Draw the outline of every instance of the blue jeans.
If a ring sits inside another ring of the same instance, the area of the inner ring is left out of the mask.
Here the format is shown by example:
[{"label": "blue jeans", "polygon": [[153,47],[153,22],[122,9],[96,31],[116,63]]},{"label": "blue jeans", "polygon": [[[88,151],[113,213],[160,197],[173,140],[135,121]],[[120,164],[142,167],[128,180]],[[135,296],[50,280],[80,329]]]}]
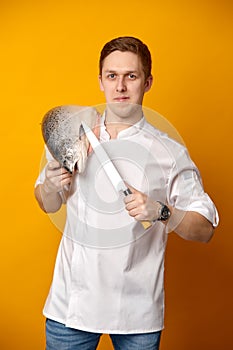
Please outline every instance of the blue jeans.
[{"label": "blue jeans", "polygon": [[[97,347],[102,333],[93,333],[70,328],[66,327],[62,324],[49,319],[46,319],[46,350],[95,350]],[[159,350],[159,345],[160,341],[161,331],[156,332],[136,334],[110,334],[111,339],[115,350]]]}]

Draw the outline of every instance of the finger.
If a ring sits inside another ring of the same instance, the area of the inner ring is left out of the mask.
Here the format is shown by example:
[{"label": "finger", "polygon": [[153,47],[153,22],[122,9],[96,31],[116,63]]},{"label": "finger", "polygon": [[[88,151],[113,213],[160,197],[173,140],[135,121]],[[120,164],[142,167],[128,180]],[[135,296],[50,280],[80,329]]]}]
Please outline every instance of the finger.
[{"label": "finger", "polygon": [[66,179],[62,179],[60,182],[60,186],[63,188],[70,184],[71,182],[71,178],[64,178]]},{"label": "finger", "polygon": [[66,172],[61,175],[62,177],[62,179],[66,179],[70,181],[72,180],[73,176],[74,175],[69,172]]},{"label": "finger", "polygon": [[59,172],[57,174],[69,173],[69,171],[63,167],[62,167],[58,161],[54,160],[54,161],[49,162],[47,166],[47,170],[50,171],[54,171],[59,170]]},{"label": "finger", "polygon": [[51,160],[48,164],[48,169],[52,170],[61,168],[61,167],[58,161],[54,160],[52,162]]},{"label": "finger", "polygon": [[67,185],[69,185],[71,183],[71,179],[70,177],[66,177],[56,176],[58,177],[53,177],[50,179],[50,183],[52,187],[52,188],[61,190],[61,189]]},{"label": "finger", "polygon": [[52,181],[54,182],[55,186],[60,187],[58,188],[63,187],[70,184],[72,179],[71,177],[65,174],[65,175],[55,177]]},{"label": "finger", "polygon": [[124,202],[126,204],[128,204],[134,201],[135,199],[135,198],[134,194],[130,194],[126,196],[125,195]]},{"label": "finger", "polygon": [[134,207],[140,207],[145,206],[145,205],[147,201],[147,196],[144,194],[140,192],[137,193],[133,194],[132,194],[130,198],[125,198],[125,204]]},{"label": "finger", "polygon": [[138,214],[134,216],[134,219],[138,221],[145,221],[146,222],[147,221],[149,224],[149,220],[148,222],[147,219],[144,217],[146,216],[142,214]]},{"label": "finger", "polygon": [[128,212],[130,216],[135,218],[139,216],[143,218],[143,215],[139,209],[140,208],[135,208],[133,209]]},{"label": "finger", "polygon": [[131,201],[125,204],[127,205],[125,206],[126,210],[130,211],[131,210],[136,208],[137,206],[137,204],[135,200]]},{"label": "finger", "polygon": [[67,177],[71,177],[73,175],[71,174],[65,169],[60,167],[58,168],[55,167],[51,169],[47,169],[47,170],[46,174],[48,178],[53,178],[63,176]]}]

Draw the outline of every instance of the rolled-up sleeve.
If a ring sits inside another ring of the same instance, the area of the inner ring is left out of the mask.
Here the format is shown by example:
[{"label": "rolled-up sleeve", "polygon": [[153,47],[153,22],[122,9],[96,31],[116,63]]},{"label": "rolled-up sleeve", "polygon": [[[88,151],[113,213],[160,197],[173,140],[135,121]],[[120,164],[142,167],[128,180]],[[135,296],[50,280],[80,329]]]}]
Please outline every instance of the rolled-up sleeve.
[{"label": "rolled-up sleeve", "polygon": [[167,200],[170,205],[178,209],[185,211],[194,211],[199,213],[211,222],[214,227],[218,226],[219,221],[219,217],[218,212],[213,202],[209,196],[204,190],[202,180],[199,171],[193,162],[190,158],[188,152],[186,148],[182,148],[175,160],[170,174],[168,183]]}]

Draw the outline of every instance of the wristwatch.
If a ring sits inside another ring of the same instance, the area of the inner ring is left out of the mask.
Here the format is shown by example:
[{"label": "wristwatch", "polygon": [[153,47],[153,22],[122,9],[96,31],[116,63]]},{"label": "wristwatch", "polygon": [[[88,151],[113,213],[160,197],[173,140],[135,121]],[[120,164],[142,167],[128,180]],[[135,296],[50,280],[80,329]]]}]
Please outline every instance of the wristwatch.
[{"label": "wristwatch", "polygon": [[157,201],[161,206],[159,210],[159,217],[156,219],[159,221],[164,221],[168,220],[171,214],[170,210],[166,205],[159,201]]}]

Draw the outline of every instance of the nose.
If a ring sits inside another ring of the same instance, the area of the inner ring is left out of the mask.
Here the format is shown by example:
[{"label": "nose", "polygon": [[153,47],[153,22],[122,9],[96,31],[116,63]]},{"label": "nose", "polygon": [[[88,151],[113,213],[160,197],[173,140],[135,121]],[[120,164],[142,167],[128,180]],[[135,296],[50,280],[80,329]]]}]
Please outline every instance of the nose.
[{"label": "nose", "polygon": [[124,77],[119,77],[117,81],[116,91],[119,92],[125,92],[127,89],[125,82]]}]

